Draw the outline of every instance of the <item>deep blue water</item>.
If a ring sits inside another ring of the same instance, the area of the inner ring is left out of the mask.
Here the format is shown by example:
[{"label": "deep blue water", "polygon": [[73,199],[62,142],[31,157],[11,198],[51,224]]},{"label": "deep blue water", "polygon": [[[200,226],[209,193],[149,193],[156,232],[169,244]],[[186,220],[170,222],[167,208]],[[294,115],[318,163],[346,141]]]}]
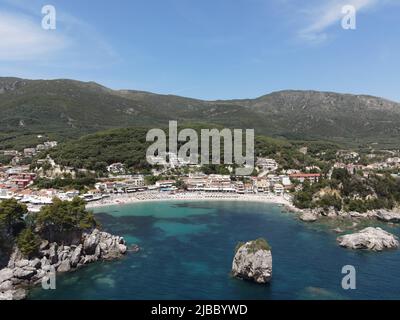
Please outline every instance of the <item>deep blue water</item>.
[{"label": "deep blue water", "polygon": [[[283,212],[278,206],[259,203],[237,202],[157,202],[102,208],[95,210],[105,231],[124,236],[129,244],[139,244],[142,249],[138,254],[130,253],[120,261],[96,263],[72,273],[57,276],[57,290],[47,291],[37,287],[30,294],[30,299],[400,299],[400,250],[376,253],[343,249],[336,244],[337,235],[324,225],[302,223],[292,214]],[[273,278],[270,285],[259,285],[231,278],[230,271],[235,247],[238,241],[252,240],[259,237],[265,237],[272,247],[273,263]],[[346,291],[341,288],[342,270],[343,265],[354,265],[357,271],[357,290]],[[399,229],[386,227],[389,231],[399,235]]]}]

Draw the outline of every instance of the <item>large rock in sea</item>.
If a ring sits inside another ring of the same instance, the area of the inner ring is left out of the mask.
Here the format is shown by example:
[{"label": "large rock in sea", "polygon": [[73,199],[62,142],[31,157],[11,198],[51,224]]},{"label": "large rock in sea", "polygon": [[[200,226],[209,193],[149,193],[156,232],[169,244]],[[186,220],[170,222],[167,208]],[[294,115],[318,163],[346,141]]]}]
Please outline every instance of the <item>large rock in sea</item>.
[{"label": "large rock in sea", "polygon": [[263,239],[257,239],[259,240],[250,241],[243,244],[239,244],[232,265],[232,275],[235,277],[256,282],[262,284],[268,283],[271,279],[272,275],[272,258],[271,249],[267,242]]},{"label": "large rock in sea", "polygon": [[337,240],[340,246],[353,249],[365,249],[375,251],[381,251],[385,249],[398,248],[399,244],[397,237],[379,228],[368,227],[358,232],[359,233],[350,234],[338,237]]}]

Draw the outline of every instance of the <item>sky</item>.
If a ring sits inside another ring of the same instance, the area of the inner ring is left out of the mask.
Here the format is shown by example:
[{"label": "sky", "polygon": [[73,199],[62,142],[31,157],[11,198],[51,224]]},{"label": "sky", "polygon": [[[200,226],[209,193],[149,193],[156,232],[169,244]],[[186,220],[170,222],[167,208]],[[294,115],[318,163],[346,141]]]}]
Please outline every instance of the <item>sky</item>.
[{"label": "sky", "polygon": [[[0,76],[13,76],[31,79],[50,79],[65,78],[96,82],[114,89],[134,89],[166,94],[173,94],[208,100],[242,98],[253,98],[275,91],[288,89],[329,91],[380,96],[400,102],[400,58],[400,0],[140,0],[85,0],[0,0]],[[56,29],[46,30],[42,28],[42,7],[51,4],[56,10]],[[344,29],[342,7],[351,4],[356,10],[356,29]]]}]

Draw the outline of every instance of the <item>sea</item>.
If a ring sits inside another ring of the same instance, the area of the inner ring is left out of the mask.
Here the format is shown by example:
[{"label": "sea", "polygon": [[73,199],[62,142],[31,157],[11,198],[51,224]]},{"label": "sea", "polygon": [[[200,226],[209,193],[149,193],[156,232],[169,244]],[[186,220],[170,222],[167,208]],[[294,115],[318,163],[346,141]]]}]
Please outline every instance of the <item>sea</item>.
[{"label": "sea", "polygon": [[[330,300],[353,299],[400,299],[400,250],[374,252],[351,250],[339,247],[336,241],[338,234],[333,230],[338,227],[353,227],[357,229],[371,224],[352,226],[350,221],[344,226],[326,221],[314,223],[302,223],[295,214],[287,212],[279,205],[256,202],[224,201],[167,201],[163,202],[147,202],[96,208],[95,213],[103,230],[124,237],[129,247],[137,243],[141,249],[138,253],[130,252],[122,259],[109,262],[98,262],[70,273],[57,275],[55,290],[45,290],[40,287],[30,290],[29,299],[36,300],[78,299],[87,300],[101,299],[146,300],[196,299],[263,300],[301,300],[326,299]],[[272,248],[273,266],[272,280],[268,285],[262,285],[233,278],[230,272],[237,243],[257,239],[265,238]],[[346,289],[341,285],[347,274],[342,272],[346,266],[353,266],[355,271],[355,289]],[[394,225],[377,224],[388,231],[400,236],[400,229]]]}]

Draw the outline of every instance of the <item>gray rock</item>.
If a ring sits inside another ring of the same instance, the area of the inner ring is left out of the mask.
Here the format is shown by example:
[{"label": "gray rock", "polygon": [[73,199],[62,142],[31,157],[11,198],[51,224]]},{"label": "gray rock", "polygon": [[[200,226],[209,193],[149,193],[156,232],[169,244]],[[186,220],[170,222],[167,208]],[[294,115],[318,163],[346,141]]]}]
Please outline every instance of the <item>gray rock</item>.
[{"label": "gray rock", "polygon": [[61,273],[70,271],[71,269],[71,263],[69,259],[64,259],[66,260],[62,261],[60,265],[58,266],[57,271]]},{"label": "gray rock", "polygon": [[46,271],[42,269],[38,269],[36,274],[31,278],[31,281],[35,284],[39,283],[41,280],[47,273]]},{"label": "gray rock", "polygon": [[29,279],[36,274],[37,271],[34,269],[19,268],[15,268],[13,272],[14,277],[20,279],[28,280]]},{"label": "gray rock", "polygon": [[10,280],[13,276],[13,270],[9,268],[5,268],[1,270],[0,271],[0,283]]},{"label": "gray rock", "polygon": [[15,266],[19,268],[23,268],[29,265],[30,261],[25,259],[23,259],[15,262]]},{"label": "gray rock", "polygon": [[87,264],[92,263],[98,260],[98,258],[94,255],[88,255],[84,256],[82,264],[85,264],[83,265]]},{"label": "gray rock", "polygon": [[22,300],[26,298],[27,294],[26,290],[21,288],[19,289],[13,290],[9,290],[4,292],[0,292],[0,300]]},{"label": "gray rock", "polygon": [[48,257],[50,261],[51,264],[56,264],[58,261],[58,255],[57,250],[58,248],[56,243],[52,243],[49,250]]},{"label": "gray rock", "polygon": [[8,265],[8,268],[14,268],[17,261],[19,261],[23,259],[24,258],[22,253],[18,248],[17,246],[14,246],[14,249],[10,257]]},{"label": "gray rock", "polygon": [[98,258],[100,258],[101,254],[101,249],[100,245],[97,245],[95,251],[94,255]]},{"label": "gray rock", "polygon": [[272,276],[272,255],[270,250],[263,250],[261,249],[254,252],[251,248],[252,246],[252,241],[245,244],[238,249],[233,260],[232,269],[232,274],[233,276],[247,280],[251,280],[261,284],[267,283],[271,280]]},{"label": "gray rock", "polygon": [[121,254],[125,254],[127,251],[127,246],[123,244],[119,244],[118,247],[120,255]]},{"label": "gray rock", "polygon": [[45,266],[50,266],[50,260],[49,262],[48,258],[44,257],[41,259],[41,264],[42,268],[47,267]]},{"label": "gray rock", "polygon": [[13,289],[13,285],[12,281],[8,280],[6,281],[1,283],[0,286],[0,292],[3,291],[7,291]]},{"label": "gray rock", "polygon": [[99,231],[96,228],[91,234],[87,234],[85,235],[85,239],[83,245],[83,246],[85,253],[91,255],[95,253],[96,248],[99,243],[100,239]]},{"label": "gray rock", "polygon": [[38,258],[36,258],[34,259],[29,262],[29,266],[35,268],[35,269],[39,269],[41,267],[41,263],[42,264],[40,259]]},{"label": "gray rock", "polygon": [[63,250],[62,252],[58,253],[58,261],[62,261],[70,257],[71,255],[69,251]]},{"label": "gray rock", "polygon": [[78,247],[76,247],[71,256],[71,265],[72,267],[76,267],[77,266],[79,262],[81,257],[82,247],[80,244]]},{"label": "gray rock", "polygon": [[376,215],[377,219],[378,219],[385,222],[400,223],[400,212],[389,211],[385,210],[380,210],[376,212]]},{"label": "gray rock", "polygon": [[375,251],[381,251],[385,249],[398,248],[399,244],[397,237],[379,228],[368,227],[364,229],[357,233],[345,235],[337,238],[340,246],[352,249],[365,249]]},{"label": "gray rock", "polygon": [[317,217],[314,213],[307,211],[302,214],[301,214],[299,218],[301,218],[299,219],[305,222],[313,222],[317,221]]}]

